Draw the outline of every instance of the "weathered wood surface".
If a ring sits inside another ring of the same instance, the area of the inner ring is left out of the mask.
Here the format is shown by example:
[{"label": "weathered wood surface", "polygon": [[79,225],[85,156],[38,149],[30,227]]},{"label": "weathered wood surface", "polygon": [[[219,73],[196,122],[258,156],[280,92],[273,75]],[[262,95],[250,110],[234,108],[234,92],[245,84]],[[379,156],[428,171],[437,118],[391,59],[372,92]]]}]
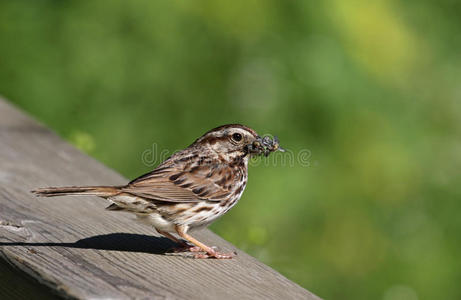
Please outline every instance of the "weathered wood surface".
[{"label": "weathered wood surface", "polygon": [[[237,250],[238,256],[231,260],[199,260],[163,254],[173,243],[160,236],[149,227],[138,223],[129,214],[105,211],[106,201],[95,197],[79,197],[35,198],[29,191],[37,187],[66,185],[123,184],[128,180],[64,142],[52,132],[0,99],[0,256],[66,297],[85,298],[141,298],[194,299],[319,299],[317,297],[242,251]],[[206,243],[219,246],[223,250],[236,250],[233,246],[207,229],[194,234]]]}]

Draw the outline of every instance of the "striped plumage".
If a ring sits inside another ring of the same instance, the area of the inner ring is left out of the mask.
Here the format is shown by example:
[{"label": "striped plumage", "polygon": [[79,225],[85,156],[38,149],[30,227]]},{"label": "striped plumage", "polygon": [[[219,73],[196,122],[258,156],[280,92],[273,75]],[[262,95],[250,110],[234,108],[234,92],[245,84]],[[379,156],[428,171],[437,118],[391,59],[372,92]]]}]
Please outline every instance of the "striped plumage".
[{"label": "striped plumage", "polygon": [[[171,156],[150,173],[141,176],[124,186],[66,187],[47,188],[39,189],[33,192],[40,196],[83,195],[94,195],[111,200],[108,210],[134,212],[142,222],[152,225],[158,232],[177,242],[181,243],[181,249],[191,251],[206,252],[195,254],[197,258],[209,257],[222,258],[229,258],[234,255],[220,253],[196,240],[187,233],[190,229],[206,226],[231,209],[239,200],[246,186],[248,173],[248,160],[253,148],[248,146],[261,139],[252,128],[237,124],[222,126],[211,130],[206,133],[187,148]],[[176,233],[183,238],[195,245],[195,247],[177,239],[172,233]]]}]

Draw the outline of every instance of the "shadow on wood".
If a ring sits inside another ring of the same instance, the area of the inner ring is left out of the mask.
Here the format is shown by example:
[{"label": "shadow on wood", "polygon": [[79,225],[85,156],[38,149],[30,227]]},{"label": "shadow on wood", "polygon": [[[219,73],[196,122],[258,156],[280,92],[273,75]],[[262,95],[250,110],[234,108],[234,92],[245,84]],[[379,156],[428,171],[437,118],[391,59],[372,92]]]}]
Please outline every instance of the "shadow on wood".
[{"label": "shadow on wood", "polygon": [[154,254],[163,254],[168,253],[169,250],[176,245],[176,244],[166,238],[138,234],[124,233],[115,233],[111,234],[99,235],[81,239],[73,243],[68,243],[64,242],[60,243],[51,243],[45,242],[41,243],[21,242],[0,242],[0,246],[23,246],[44,247],[42,246],[51,247],[61,247],[87,249],[107,250],[129,252],[134,252]]}]

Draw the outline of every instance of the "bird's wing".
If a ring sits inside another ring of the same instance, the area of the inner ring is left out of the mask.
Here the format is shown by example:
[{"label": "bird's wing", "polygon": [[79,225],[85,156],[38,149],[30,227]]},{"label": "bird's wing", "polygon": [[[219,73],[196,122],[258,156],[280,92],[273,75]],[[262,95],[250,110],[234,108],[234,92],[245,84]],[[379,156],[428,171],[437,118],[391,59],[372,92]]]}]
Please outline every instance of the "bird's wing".
[{"label": "bird's wing", "polygon": [[243,176],[242,171],[220,165],[213,166],[207,165],[187,166],[172,164],[161,164],[157,169],[134,180],[122,189],[121,191],[147,199],[158,201],[182,203],[180,202],[220,201],[224,199],[234,192],[235,186],[231,184],[234,180],[236,176]]}]

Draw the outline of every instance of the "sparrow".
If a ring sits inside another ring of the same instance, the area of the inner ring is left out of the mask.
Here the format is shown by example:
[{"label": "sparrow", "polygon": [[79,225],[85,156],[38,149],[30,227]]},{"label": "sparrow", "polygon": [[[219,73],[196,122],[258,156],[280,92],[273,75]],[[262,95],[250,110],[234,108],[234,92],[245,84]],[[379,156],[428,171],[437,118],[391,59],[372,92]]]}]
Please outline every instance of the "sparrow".
[{"label": "sparrow", "polygon": [[190,235],[189,231],[207,226],[227,212],[239,201],[246,186],[248,177],[248,164],[250,157],[257,155],[266,155],[277,150],[284,151],[280,146],[277,138],[272,139],[268,137],[261,138],[256,131],[246,126],[238,124],[228,124],[213,129],[207,132],[185,149],[174,154],[159,165],[154,170],[135,179],[123,186],[77,186],[40,188],[32,191],[36,196],[48,197],[72,195],[91,196],[97,196],[109,200],[110,204],[106,209],[112,211],[123,211],[135,214],[138,220],[155,228],[157,232],[177,243],[176,252],[192,252],[194,258],[207,258],[228,259],[234,257],[236,253],[222,253],[217,251],[215,247],[207,246]]}]

